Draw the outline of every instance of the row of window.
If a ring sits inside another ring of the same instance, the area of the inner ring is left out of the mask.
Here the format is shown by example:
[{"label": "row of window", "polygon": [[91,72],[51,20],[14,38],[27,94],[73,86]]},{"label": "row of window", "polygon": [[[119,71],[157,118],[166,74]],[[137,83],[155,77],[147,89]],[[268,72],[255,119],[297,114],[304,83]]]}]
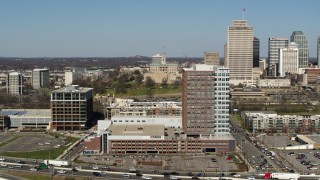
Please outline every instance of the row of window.
[{"label": "row of window", "polygon": [[[113,120],[113,122],[129,122],[129,120]],[[146,122],[146,120],[136,120],[137,123],[138,121],[138,123],[141,122]],[[134,120],[130,120],[130,122],[135,122]]]}]

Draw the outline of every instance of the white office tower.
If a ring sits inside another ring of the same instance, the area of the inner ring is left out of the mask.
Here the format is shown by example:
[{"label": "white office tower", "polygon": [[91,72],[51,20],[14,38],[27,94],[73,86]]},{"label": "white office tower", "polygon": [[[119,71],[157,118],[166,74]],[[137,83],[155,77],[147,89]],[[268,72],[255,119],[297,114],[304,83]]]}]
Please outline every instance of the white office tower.
[{"label": "white office tower", "polygon": [[252,71],[253,63],[253,28],[247,24],[247,20],[234,20],[232,26],[228,27],[228,40],[226,49],[227,53],[225,65],[229,68],[230,72],[230,83],[236,85],[241,83],[244,84],[253,84],[253,75]]},{"label": "white office tower", "polygon": [[299,51],[297,43],[291,42],[287,48],[281,48],[279,54],[280,59],[279,64],[279,73],[280,77],[284,77],[286,74],[287,73],[297,74],[298,73],[299,65]]},{"label": "white office tower", "polygon": [[166,64],[166,53],[162,52],[164,53],[154,55],[152,58],[152,64],[164,64],[162,65]]},{"label": "white office tower", "polygon": [[73,69],[71,70],[73,71],[69,71],[65,72],[65,84],[66,86],[71,85],[74,83],[72,82],[78,79],[82,78],[82,75],[86,70],[82,68],[75,68]]},{"label": "white office tower", "polygon": [[309,57],[308,40],[307,41],[306,37],[302,31],[294,31],[291,36],[291,42],[294,42],[298,44],[299,54],[299,68],[307,68],[309,63]]},{"label": "white office tower", "polygon": [[32,72],[32,85],[34,89],[40,89],[38,88],[48,87],[50,83],[50,79],[49,70],[47,69],[34,69]]},{"label": "white office tower", "polygon": [[22,74],[21,74],[17,72],[12,72],[11,74],[10,72],[7,78],[6,89],[7,87],[7,93],[13,95],[22,95],[23,93],[24,86],[23,85],[23,78]]},{"label": "white office tower", "polygon": [[268,75],[271,76],[275,77],[278,76],[279,66],[279,51],[281,48],[285,48],[288,47],[288,38],[269,38],[268,47]]}]

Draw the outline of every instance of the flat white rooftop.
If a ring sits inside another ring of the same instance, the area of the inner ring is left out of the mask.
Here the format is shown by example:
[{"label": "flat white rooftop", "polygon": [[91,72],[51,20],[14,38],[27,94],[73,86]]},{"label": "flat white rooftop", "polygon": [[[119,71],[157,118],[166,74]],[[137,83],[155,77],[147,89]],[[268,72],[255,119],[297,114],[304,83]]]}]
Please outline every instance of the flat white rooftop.
[{"label": "flat white rooftop", "polygon": [[27,116],[25,117],[32,116],[38,116],[40,117],[47,116],[51,117],[51,109],[2,109],[0,112],[0,114],[11,116],[22,116],[20,117]]},{"label": "flat white rooftop", "polygon": [[164,134],[164,125],[113,125],[107,130],[111,131],[111,135],[122,136],[163,136]]}]

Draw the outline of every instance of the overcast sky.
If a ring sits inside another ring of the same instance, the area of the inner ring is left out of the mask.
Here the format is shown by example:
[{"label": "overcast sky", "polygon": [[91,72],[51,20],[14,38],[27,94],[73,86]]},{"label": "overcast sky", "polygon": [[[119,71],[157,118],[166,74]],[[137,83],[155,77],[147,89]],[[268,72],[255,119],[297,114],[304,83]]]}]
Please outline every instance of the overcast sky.
[{"label": "overcast sky", "polygon": [[254,35],[260,39],[260,53],[262,57],[267,57],[268,37],[289,37],[293,31],[300,30],[305,33],[309,42],[310,57],[316,57],[316,40],[320,33],[319,12],[320,0],[215,0],[0,0],[0,56],[19,57],[112,57],[141,55],[151,56],[165,49],[168,57],[181,57],[185,55],[189,57],[203,57],[203,51],[217,51],[223,57],[223,47],[227,39],[227,27],[231,25],[233,20],[243,18],[242,9],[245,8],[245,18],[254,29]]}]

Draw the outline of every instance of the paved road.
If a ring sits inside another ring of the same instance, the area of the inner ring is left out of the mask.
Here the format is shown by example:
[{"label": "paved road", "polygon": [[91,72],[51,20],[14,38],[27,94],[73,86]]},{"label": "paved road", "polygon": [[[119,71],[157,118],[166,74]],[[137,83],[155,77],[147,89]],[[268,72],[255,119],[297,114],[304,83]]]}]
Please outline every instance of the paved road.
[{"label": "paved road", "polygon": [[230,119],[230,123],[233,127],[233,132],[235,133],[231,133],[236,140],[243,154],[249,162],[249,164],[253,166],[256,170],[256,174],[259,171],[257,170],[260,165],[262,160],[265,159],[267,160],[267,164],[268,164],[272,165],[273,169],[262,169],[263,172],[274,171],[281,172],[283,168],[279,166],[276,162],[281,162],[281,160],[277,155],[274,159],[274,160],[268,157],[250,141],[247,138],[248,134],[242,129],[236,121],[231,118]]}]

